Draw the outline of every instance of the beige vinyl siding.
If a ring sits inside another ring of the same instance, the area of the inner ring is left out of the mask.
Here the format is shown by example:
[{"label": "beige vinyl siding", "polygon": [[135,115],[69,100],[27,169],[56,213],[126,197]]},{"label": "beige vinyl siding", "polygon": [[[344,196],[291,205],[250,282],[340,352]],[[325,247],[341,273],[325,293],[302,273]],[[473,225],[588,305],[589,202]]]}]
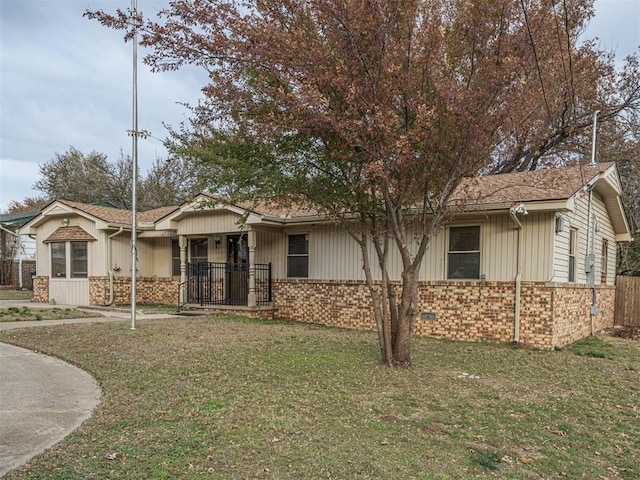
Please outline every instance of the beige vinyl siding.
[{"label": "beige vinyl siding", "polygon": [[578,246],[576,254],[576,283],[581,284],[587,283],[587,277],[585,271],[585,263],[586,255],[593,249],[595,256],[595,284],[600,284],[601,272],[601,251],[603,239],[607,239],[609,243],[608,256],[608,273],[607,284],[613,285],[615,274],[615,234],[604,203],[601,197],[595,191],[593,195],[592,212],[595,216],[595,224],[591,222],[591,233],[588,246],[587,241],[589,192],[579,192],[576,196],[575,211],[558,213],[564,218],[564,228],[563,232],[556,234],[554,242],[554,274],[552,280],[558,282],[568,282],[569,232],[571,227],[578,229]]},{"label": "beige vinyl siding", "polygon": [[229,232],[236,232],[240,233],[240,228],[237,223],[240,217],[234,213],[226,211],[222,212],[199,212],[191,214],[178,222],[177,235],[201,235],[206,236],[218,232],[222,233]]},{"label": "beige vinyl siding", "polygon": [[[110,268],[116,268],[119,270],[114,272],[114,276],[122,276],[127,277],[131,275],[131,232],[124,232],[111,239],[111,258],[112,260]],[[107,232],[108,236],[116,232]],[[105,250],[105,259],[106,257],[106,248]]]},{"label": "beige vinyl siding", "polygon": [[49,300],[54,300],[56,304],[65,305],[89,305],[89,283],[88,279],[50,279],[49,288]]},{"label": "beige vinyl siding", "polygon": [[[532,213],[520,219],[523,225],[523,251],[522,256],[523,264],[522,268],[523,276],[523,281],[548,281],[552,277],[553,267],[553,249],[555,222],[555,217],[554,213]],[[516,255],[515,244],[513,252],[508,255],[512,258]],[[515,259],[513,275],[509,279],[514,279],[515,271]],[[498,278],[496,279],[502,280],[505,278]]]},{"label": "beige vinyl siding", "polygon": [[616,253],[615,233],[603,200],[597,195],[595,199],[593,208],[596,214],[596,227],[594,235],[594,239],[593,250],[595,254],[595,281],[596,285],[601,284],[602,264],[602,246],[603,240],[608,240],[607,278],[606,285],[615,285]]},{"label": "beige vinyl siding", "polygon": [[38,261],[37,270],[37,275],[50,275],[51,263],[49,244],[44,242],[51,234],[61,227],[63,218],[69,220],[69,225],[75,226],[79,226],[94,237],[97,241],[88,241],[87,251],[88,255],[88,273],[90,276],[103,274],[105,270],[103,251],[102,232],[96,230],[94,222],[79,216],[71,215],[53,218],[38,227],[38,240],[36,244],[36,254],[38,259],[47,259]]},{"label": "beige vinyl siding", "polygon": [[286,278],[286,235],[281,231],[267,230],[269,231],[256,231],[256,239],[255,262],[261,264],[272,263],[272,274],[273,278]]}]

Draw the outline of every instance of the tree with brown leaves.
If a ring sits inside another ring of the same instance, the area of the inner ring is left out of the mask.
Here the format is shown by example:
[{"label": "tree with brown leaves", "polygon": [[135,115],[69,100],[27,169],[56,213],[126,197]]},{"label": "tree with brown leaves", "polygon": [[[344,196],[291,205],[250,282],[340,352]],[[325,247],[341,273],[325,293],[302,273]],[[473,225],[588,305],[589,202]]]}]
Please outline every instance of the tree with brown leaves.
[{"label": "tree with brown leaves", "polygon": [[[141,44],[151,49],[145,61],[154,71],[173,70],[189,65],[207,70],[210,81],[203,89],[205,99],[194,111],[189,124],[174,132],[173,149],[209,167],[211,189],[232,192],[235,199],[304,199],[341,221],[361,247],[364,269],[372,299],[384,362],[393,366],[410,366],[410,346],[417,309],[418,272],[426,249],[445,221],[455,214],[449,203],[462,178],[480,173],[527,169],[568,150],[569,144],[588,134],[593,111],[599,109],[604,122],[623,110],[638,107],[640,79],[634,60],[624,72],[616,72],[612,58],[579,38],[594,10],[589,0],[175,0],[154,19],[145,20],[141,12],[86,12],[106,26],[124,30],[130,40],[133,24],[142,34]],[[401,284],[395,283],[388,272],[388,257],[394,248],[402,262]],[[374,261],[381,273],[374,275]],[[370,259],[370,243],[376,256]]]}]

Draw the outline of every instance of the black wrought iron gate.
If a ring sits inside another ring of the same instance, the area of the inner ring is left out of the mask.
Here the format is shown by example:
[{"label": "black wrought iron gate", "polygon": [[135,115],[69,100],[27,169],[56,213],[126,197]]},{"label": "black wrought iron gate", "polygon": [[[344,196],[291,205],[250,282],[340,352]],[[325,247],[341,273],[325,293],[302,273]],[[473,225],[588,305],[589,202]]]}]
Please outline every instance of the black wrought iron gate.
[{"label": "black wrought iron gate", "polygon": [[[187,273],[186,296],[187,303],[203,305],[247,305],[249,293],[249,267],[247,263],[229,263],[200,262],[187,264]],[[254,268],[255,272],[255,284],[256,304],[262,305],[271,301],[272,293],[271,264],[256,264]]]}]

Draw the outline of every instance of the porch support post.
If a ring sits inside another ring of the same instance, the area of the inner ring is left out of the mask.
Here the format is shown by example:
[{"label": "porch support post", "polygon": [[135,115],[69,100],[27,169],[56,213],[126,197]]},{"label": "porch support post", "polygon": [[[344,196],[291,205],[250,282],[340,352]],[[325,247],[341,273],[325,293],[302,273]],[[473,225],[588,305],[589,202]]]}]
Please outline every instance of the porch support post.
[{"label": "porch support post", "polygon": [[249,274],[248,283],[248,298],[247,307],[256,307],[255,270],[255,260],[256,238],[256,232],[253,230],[249,230],[247,235],[248,247]]},{"label": "porch support post", "polygon": [[187,252],[187,237],[181,234],[179,237],[180,265],[180,283],[181,285],[179,293],[180,304],[184,304],[186,301],[186,274]]}]

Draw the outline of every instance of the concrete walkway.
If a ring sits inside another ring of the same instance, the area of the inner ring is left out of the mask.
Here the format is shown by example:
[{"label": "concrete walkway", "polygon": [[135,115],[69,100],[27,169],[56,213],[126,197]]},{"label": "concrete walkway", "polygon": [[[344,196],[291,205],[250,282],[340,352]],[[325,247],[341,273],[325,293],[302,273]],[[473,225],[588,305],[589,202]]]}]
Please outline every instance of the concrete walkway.
[{"label": "concrete walkway", "polygon": [[[25,463],[32,457],[57,443],[78,427],[85,420],[90,417],[93,410],[100,402],[101,390],[91,375],[63,361],[21,348],[0,343],[0,476]],[[0,322],[0,330],[74,323],[122,322],[130,319],[130,312],[109,310],[102,311],[103,317],[62,320],[18,322]],[[31,308],[51,308],[51,305],[2,300],[0,308],[27,306]],[[159,314],[150,315],[140,313],[137,318],[169,318],[173,315]],[[74,308],[66,305],[57,305],[58,308]]]}]

